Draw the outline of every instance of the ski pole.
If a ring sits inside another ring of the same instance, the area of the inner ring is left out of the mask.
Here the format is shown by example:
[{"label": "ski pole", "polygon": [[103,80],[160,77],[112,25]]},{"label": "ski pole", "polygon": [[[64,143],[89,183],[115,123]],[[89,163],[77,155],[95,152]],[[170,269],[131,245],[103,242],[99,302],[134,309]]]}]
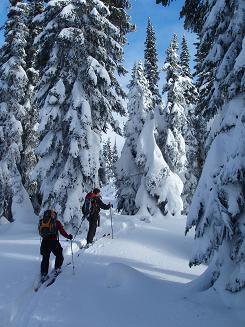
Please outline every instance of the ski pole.
[{"label": "ski pole", "polygon": [[113,235],[113,228],[112,215],[112,210],[110,206],[110,210],[111,224],[112,236],[112,240],[114,238]]},{"label": "ski pole", "polygon": [[71,244],[72,261],[73,271],[73,276],[75,274],[74,270],[75,271],[74,261],[73,250],[72,243],[72,239],[70,244]]},{"label": "ski pole", "polygon": [[81,228],[81,226],[85,218],[85,217],[84,215],[79,226],[77,229],[77,230],[74,236],[73,240],[75,240],[76,237],[80,228]]}]

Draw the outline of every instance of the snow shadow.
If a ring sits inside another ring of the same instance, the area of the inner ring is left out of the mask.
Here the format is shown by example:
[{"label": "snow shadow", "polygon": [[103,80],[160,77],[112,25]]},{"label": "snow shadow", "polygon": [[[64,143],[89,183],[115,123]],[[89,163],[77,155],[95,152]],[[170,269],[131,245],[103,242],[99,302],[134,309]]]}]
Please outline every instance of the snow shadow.
[{"label": "snow shadow", "polygon": [[[97,255],[93,253],[88,253],[84,252],[82,256],[83,256],[82,263],[84,265],[93,263],[94,264],[102,264],[104,265],[113,262],[126,265],[134,268],[153,278],[156,272],[158,273],[157,275],[158,275],[155,279],[162,279],[167,280],[166,275],[169,275],[192,281],[193,279],[197,278],[197,275],[180,271],[168,269],[166,268],[160,268],[148,263],[135,260],[127,258],[123,258],[115,256],[109,256]],[[162,277],[159,278],[159,272],[161,275],[162,273]]]},{"label": "snow shadow", "polygon": [[[149,239],[149,229],[141,228],[139,232],[138,231],[131,236],[133,241],[158,251],[158,253],[162,249],[172,255],[180,258],[185,259],[188,261],[191,255],[192,248],[193,244],[193,240],[187,237],[185,239],[183,234],[183,236],[170,231],[172,230],[156,229],[152,228],[151,232],[151,236]],[[123,235],[121,233],[119,237],[123,239]]]},{"label": "snow shadow", "polygon": [[84,326],[101,327],[158,327],[162,326],[173,327],[188,327],[197,325],[201,327],[215,327],[219,326],[230,327],[235,323],[236,327],[243,327],[227,310],[217,301],[214,307],[207,303],[202,304],[201,297],[196,298],[187,293],[186,284],[157,279],[142,273],[129,264],[138,264],[129,260],[121,264],[116,257],[101,256],[84,253],[84,259],[76,263],[76,273],[73,277],[70,271],[60,275],[54,286],[41,293],[41,298],[34,310],[26,327],[42,327],[46,326],[53,327],[58,323],[60,327]]}]

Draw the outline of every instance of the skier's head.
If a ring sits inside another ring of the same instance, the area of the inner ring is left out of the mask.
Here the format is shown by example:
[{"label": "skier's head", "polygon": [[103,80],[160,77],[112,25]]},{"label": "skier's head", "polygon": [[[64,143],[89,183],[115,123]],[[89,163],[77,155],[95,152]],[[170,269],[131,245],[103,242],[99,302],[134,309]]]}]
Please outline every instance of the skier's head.
[{"label": "skier's head", "polygon": [[57,213],[53,210],[49,209],[45,211],[43,217],[43,218],[47,220],[51,218],[54,219],[58,218],[57,217]]},{"label": "skier's head", "polygon": [[49,210],[51,211],[50,214],[50,215],[52,219],[56,219],[57,217],[57,213],[53,210]]},{"label": "skier's head", "polygon": [[94,188],[93,193],[94,195],[99,196],[100,196],[100,192],[101,192],[99,188]]}]

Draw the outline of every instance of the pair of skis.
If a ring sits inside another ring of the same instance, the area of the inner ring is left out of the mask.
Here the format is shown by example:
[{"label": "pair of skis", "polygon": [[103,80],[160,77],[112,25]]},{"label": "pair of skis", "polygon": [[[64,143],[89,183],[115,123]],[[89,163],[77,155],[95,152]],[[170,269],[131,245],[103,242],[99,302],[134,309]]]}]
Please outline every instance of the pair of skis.
[{"label": "pair of skis", "polygon": [[112,235],[109,233],[105,234],[107,233],[104,234],[100,237],[92,242],[93,243],[86,244],[80,247],[81,248],[88,248],[93,245],[101,239],[103,238]]},{"label": "pair of skis", "polygon": [[[55,283],[56,279],[58,276],[62,271],[60,270],[58,274],[57,273],[56,271],[51,272],[48,279],[44,281],[39,280],[37,284],[37,285],[34,286],[34,291],[37,292],[42,287],[48,287]],[[99,239],[92,243],[91,244],[90,246],[85,245],[80,248],[81,249],[86,249],[92,246],[99,240],[102,238],[112,235],[109,233],[105,234],[103,234],[103,236],[99,238]],[[65,267],[72,264],[69,262],[64,265],[64,267]],[[79,256],[79,255],[80,254],[76,255]]]},{"label": "pair of skis", "polygon": [[[112,235],[109,233],[105,234],[104,234],[96,240],[89,244],[82,245],[80,246],[80,250],[82,249],[86,249],[85,250],[91,247],[92,246],[98,241],[103,238]],[[80,253],[78,253],[77,256],[80,256]]]},{"label": "pair of skis", "polygon": [[[48,287],[52,285],[56,280],[56,279],[62,271],[61,270],[58,272],[54,270],[54,271],[51,272],[48,279],[44,281],[39,280],[37,284],[34,287],[34,292],[38,292],[38,290],[42,287]],[[65,264],[64,267],[66,267],[72,263],[70,262],[69,262]]]}]

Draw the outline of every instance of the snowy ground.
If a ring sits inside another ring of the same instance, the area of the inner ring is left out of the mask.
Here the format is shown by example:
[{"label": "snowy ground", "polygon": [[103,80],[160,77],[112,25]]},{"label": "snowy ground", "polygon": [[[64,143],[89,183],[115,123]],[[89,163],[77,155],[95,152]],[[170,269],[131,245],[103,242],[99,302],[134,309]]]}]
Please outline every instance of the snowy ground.
[{"label": "snowy ground", "polygon": [[[114,240],[107,236],[98,240],[92,247],[86,250],[79,250],[77,243],[83,242],[85,230],[74,245],[75,274],[73,276],[71,264],[64,268],[62,273],[57,279],[55,284],[36,293],[33,292],[33,285],[38,274],[40,262],[39,251],[40,242],[36,230],[36,225],[16,223],[0,226],[0,277],[1,281],[0,296],[0,327],[57,327],[80,327],[84,326],[99,327],[157,327],[161,326],[172,327],[188,327],[193,326],[204,327],[245,327],[244,302],[239,309],[239,296],[227,294],[225,304],[219,293],[214,288],[204,292],[198,292],[195,282],[191,282],[204,271],[205,267],[189,269],[188,261],[193,243],[192,236],[184,237],[184,231],[185,221],[184,217],[148,220],[142,221],[142,217],[121,216],[114,214]],[[98,229],[97,238],[110,231],[110,217],[108,213],[102,213],[102,226]],[[62,240],[66,262],[71,261],[70,243]],[[106,193],[105,202],[110,198],[109,192]],[[232,302],[236,304],[236,309],[231,307]]]}]

